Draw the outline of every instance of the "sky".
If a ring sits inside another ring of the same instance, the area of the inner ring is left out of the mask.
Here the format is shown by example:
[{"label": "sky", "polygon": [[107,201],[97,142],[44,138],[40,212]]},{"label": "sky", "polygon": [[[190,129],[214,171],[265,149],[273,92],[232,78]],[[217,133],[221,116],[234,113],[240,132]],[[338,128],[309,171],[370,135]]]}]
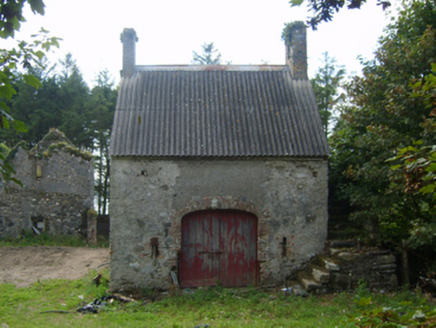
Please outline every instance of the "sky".
[{"label": "sky", "polygon": [[[122,47],[120,35],[124,28],[134,28],[139,39],[136,50],[136,61],[138,65],[163,65],[190,64],[193,57],[193,51],[201,52],[201,44],[212,42],[222,55],[222,60],[236,65],[251,64],[285,64],[285,48],[281,36],[285,23],[296,21],[306,21],[309,14],[304,3],[301,7],[291,7],[287,0],[126,0],[44,0],[46,7],[44,16],[35,15],[27,8],[25,15],[27,22],[23,23],[20,32],[16,34],[15,40],[30,40],[30,35],[35,33],[42,27],[50,31],[50,35],[61,38],[60,47],[48,55],[52,63],[64,58],[67,53],[71,53],[89,86],[93,85],[97,74],[104,69],[108,70],[116,85],[119,81],[122,64]],[[361,71],[359,56],[365,59],[372,59],[377,46],[377,42],[390,18],[380,7],[375,5],[376,0],[371,0],[359,10],[343,10],[335,15],[332,22],[322,23],[317,31],[307,30],[309,78],[313,77],[318,67],[322,65],[323,52],[328,52],[330,57],[334,57],[338,65],[344,65],[349,76]],[[400,0],[393,0],[394,9]]]}]

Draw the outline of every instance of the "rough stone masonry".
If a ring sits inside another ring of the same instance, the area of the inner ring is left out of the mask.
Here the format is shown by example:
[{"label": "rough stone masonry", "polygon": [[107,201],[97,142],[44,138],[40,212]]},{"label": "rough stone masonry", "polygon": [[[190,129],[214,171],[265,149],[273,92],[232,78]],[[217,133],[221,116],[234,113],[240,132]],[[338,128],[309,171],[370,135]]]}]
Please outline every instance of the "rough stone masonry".
[{"label": "rough stone masonry", "polygon": [[25,151],[21,145],[11,151],[11,163],[16,173],[15,177],[22,182],[23,188],[11,181],[5,190],[0,189],[0,237],[17,237],[26,232],[40,233],[46,231],[56,234],[77,234],[81,232],[81,227],[86,220],[87,212],[93,205],[93,163],[92,156],[75,148],[67,138],[59,131],[54,129],[39,143],[30,151]]},{"label": "rough stone masonry", "polygon": [[[184,215],[195,211],[209,209],[233,209],[246,211],[255,214],[258,219],[258,239],[257,248],[260,284],[280,283],[299,269],[303,263],[323,251],[326,236],[327,214],[326,202],[327,196],[327,166],[325,160],[218,160],[147,160],[135,158],[117,159],[112,162],[111,172],[113,179],[111,198],[111,240],[112,248],[111,271],[111,286],[115,289],[157,288],[166,289],[172,284],[170,272],[177,269],[181,240],[181,221]],[[157,258],[153,258],[152,239],[158,240],[159,250]]]}]

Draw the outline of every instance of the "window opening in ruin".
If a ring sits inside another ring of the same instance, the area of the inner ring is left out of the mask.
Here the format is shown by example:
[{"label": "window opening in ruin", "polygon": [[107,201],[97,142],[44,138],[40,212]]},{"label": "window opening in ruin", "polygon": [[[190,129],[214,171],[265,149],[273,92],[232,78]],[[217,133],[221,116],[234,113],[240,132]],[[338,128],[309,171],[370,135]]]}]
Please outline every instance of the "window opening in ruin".
[{"label": "window opening in ruin", "polygon": [[158,238],[154,237],[153,239],[152,237],[150,243],[152,251],[151,257],[152,255],[152,259],[156,259],[158,257],[159,253],[158,244],[159,246]]},{"label": "window opening in ruin", "polygon": [[287,238],[285,237],[284,236],[281,245],[282,243],[282,257],[286,257],[287,255]]},{"label": "window opening in ruin", "polygon": [[47,229],[47,221],[45,217],[41,216],[33,216],[35,217],[31,217],[31,221],[32,229],[34,233],[39,235]]},{"label": "window opening in ruin", "polygon": [[36,172],[36,178],[38,179],[42,178],[42,170],[41,165],[37,165]]}]

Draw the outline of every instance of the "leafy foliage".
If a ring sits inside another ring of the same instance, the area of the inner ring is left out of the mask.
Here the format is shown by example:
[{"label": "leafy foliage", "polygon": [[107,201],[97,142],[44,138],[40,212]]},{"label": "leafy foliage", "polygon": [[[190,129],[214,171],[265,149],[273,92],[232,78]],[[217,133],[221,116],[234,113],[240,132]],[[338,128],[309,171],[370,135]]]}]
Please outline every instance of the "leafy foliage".
[{"label": "leafy foliage", "polygon": [[367,298],[360,298],[355,301],[361,309],[361,314],[354,318],[350,318],[350,322],[354,322],[357,327],[428,327],[433,327],[436,323],[436,309],[428,305],[424,299],[420,304],[415,305],[410,302],[402,302],[395,307],[382,307],[370,308],[371,297]]},{"label": "leafy foliage", "polygon": [[292,37],[293,31],[297,28],[306,27],[304,23],[300,21],[293,21],[295,22],[287,23],[286,23],[282,31],[282,33],[281,37],[284,42],[288,44],[292,44]]},{"label": "leafy foliage", "polygon": [[[7,103],[17,92],[14,82],[19,78],[23,81],[23,83],[34,88],[39,88],[41,84],[38,78],[29,71],[45,57],[45,53],[53,46],[59,47],[59,39],[54,37],[48,37],[48,32],[42,29],[40,33],[33,36],[34,40],[30,43],[23,41],[18,42],[17,47],[10,49],[0,49],[0,130],[13,128],[17,133],[27,132],[27,127],[22,121],[14,119],[10,112],[10,108]],[[8,0],[4,0],[0,2],[0,38],[5,39],[10,37],[14,37],[15,31],[19,30],[21,24],[25,19],[22,14],[24,4],[26,0],[20,0],[16,1]],[[15,173],[12,167],[3,156],[0,156],[0,187],[3,187],[9,180],[21,184],[11,176]],[[28,3],[34,13],[44,14],[44,4],[42,0],[27,0]],[[18,73],[19,67],[30,72],[25,74]]]},{"label": "leafy foliage", "polygon": [[421,139],[413,142],[413,144],[398,150],[396,156],[390,160],[400,163],[393,166],[393,169],[401,172],[402,176],[391,184],[391,189],[404,188],[404,195],[412,195],[420,210],[419,215],[415,216],[412,221],[412,226],[408,243],[413,247],[417,247],[425,245],[436,246],[436,222],[434,218],[436,217],[436,149],[435,142],[436,122],[435,118],[436,112],[436,70],[436,64],[432,64],[433,72],[418,81],[412,85],[414,92],[413,96],[423,98],[427,107],[431,111],[428,118],[425,119],[421,125],[423,129],[420,135]]},{"label": "leafy foliage", "polygon": [[193,52],[193,57],[192,64],[203,65],[220,65],[221,63],[221,55],[218,51],[214,46],[213,42],[208,44],[206,43],[205,42],[202,46],[202,53],[200,54],[194,51]]},{"label": "leafy foliage", "polygon": [[[311,12],[312,10],[313,16],[308,19],[307,23],[315,30],[320,23],[324,21],[325,22],[331,21],[335,13],[342,9],[344,6],[350,9],[360,9],[363,4],[367,2],[365,0],[308,0],[307,6]],[[391,4],[389,0],[377,0],[377,4],[381,6],[384,9],[388,8]],[[300,6],[305,0],[290,0],[289,3],[293,6]]]},{"label": "leafy foliage", "polygon": [[[0,128],[10,129],[10,122],[12,122],[12,127],[18,132],[27,132],[26,126],[20,121],[14,120],[10,114],[10,109],[7,103],[18,92],[14,86],[14,80],[21,79],[27,85],[34,88],[38,88],[42,85],[38,78],[31,71],[33,66],[37,64],[45,55],[45,51],[49,51],[50,47],[59,45],[57,38],[53,37],[49,38],[46,30],[41,30],[40,33],[34,36],[34,40],[31,44],[20,40],[17,47],[9,50],[5,49],[0,49]],[[22,74],[17,71],[20,66],[29,72]]]},{"label": "leafy foliage", "polygon": [[[26,3],[26,0],[11,1],[12,0],[2,0],[0,4],[0,38],[7,39],[5,38],[11,37],[13,38],[16,31],[20,29],[21,23],[25,21],[25,19],[22,14],[24,4]],[[32,11],[39,14],[44,15],[44,8],[45,6],[42,0],[27,0],[27,1],[30,6]]]},{"label": "leafy foliage", "polygon": [[436,323],[436,310],[432,304],[427,299],[421,295],[406,290],[398,294],[394,302],[388,302],[384,299],[381,303],[378,295],[370,292],[365,281],[359,281],[359,285],[356,291],[353,302],[357,307],[359,315],[349,315],[349,323],[354,323],[356,327],[427,327],[435,326],[432,324]]},{"label": "leafy foliage", "polygon": [[387,28],[386,35],[382,38],[374,61],[366,61],[362,77],[355,77],[348,87],[351,104],[342,109],[341,118],[330,140],[332,148],[331,182],[335,187],[334,198],[348,200],[353,207],[351,218],[366,226],[370,238],[381,243],[397,245],[404,239],[409,240],[417,222],[434,222],[428,207],[423,206],[414,193],[405,192],[406,182],[400,171],[390,169],[391,164],[385,160],[394,157],[396,150],[406,148],[427,134],[426,147],[434,144],[434,133],[426,133],[425,126],[432,110],[428,105],[428,99],[416,92],[415,83],[432,72],[432,62],[436,61],[436,41],[435,37],[436,5],[433,1],[413,1],[405,5],[397,20]]}]

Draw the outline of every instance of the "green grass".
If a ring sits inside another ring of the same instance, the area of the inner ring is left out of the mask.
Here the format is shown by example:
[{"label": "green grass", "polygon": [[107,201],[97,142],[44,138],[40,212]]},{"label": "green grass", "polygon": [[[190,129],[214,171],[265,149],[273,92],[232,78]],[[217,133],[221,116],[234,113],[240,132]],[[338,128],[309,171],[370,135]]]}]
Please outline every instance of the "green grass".
[{"label": "green grass", "polygon": [[98,236],[97,245],[89,245],[84,237],[76,235],[56,235],[45,232],[40,235],[37,235],[31,232],[27,232],[18,238],[11,238],[7,237],[3,238],[0,238],[0,247],[4,247],[7,246],[11,247],[34,246],[55,246],[78,247],[109,247],[109,243],[108,239],[102,236]]},{"label": "green grass", "polygon": [[[93,281],[94,273],[90,273],[82,279],[72,281],[60,280],[39,281],[31,286],[19,289],[10,284],[0,284],[0,327],[160,327],[194,327],[208,324],[210,328],[217,327],[365,327],[373,326],[385,327],[380,320],[387,312],[380,314],[380,310],[391,309],[401,316],[408,312],[412,317],[417,308],[430,309],[429,315],[434,315],[434,304],[429,304],[423,295],[406,290],[393,294],[382,294],[370,293],[362,281],[355,293],[345,293],[304,298],[284,295],[280,290],[266,292],[252,288],[226,289],[218,287],[178,291],[169,296],[148,290],[143,290],[137,302],[127,303],[114,302],[108,305],[97,314],[80,314],[75,310],[109,293],[108,270],[103,271],[102,284],[97,287]],[[48,234],[38,236],[30,234],[18,239],[0,239],[0,246],[60,246],[83,247],[89,246],[83,238],[71,236],[60,237]],[[69,313],[41,313],[42,311],[66,311]],[[98,247],[107,246],[107,241],[100,241]],[[361,321],[355,321],[356,317],[361,317]]]},{"label": "green grass", "polygon": [[[149,291],[143,291],[144,298],[134,303],[121,303],[116,301],[103,309],[97,314],[79,314],[76,309],[106,294],[108,287],[108,271],[103,271],[103,284],[98,287],[92,282],[92,273],[82,279],[73,281],[55,280],[37,282],[33,286],[19,289],[9,284],[0,284],[0,326],[19,327],[192,327],[209,324],[210,328],[217,327],[356,327],[354,322],[347,322],[349,317],[358,316],[362,310],[357,301],[367,295],[371,296],[371,307],[388,306],[393,307],[405,301],[411,304],[418,304],[423,301],[423,296],[407,291],[387,295],[373,294],[360,290],[357,294],[348,293],[304,298],[284,295],[281,291],[267,292],[249,288],[239,289],[209,288],[182,291],[176,295],[163,295]],[[69,311],[69,313],[40,313],[51,310]]]}]

